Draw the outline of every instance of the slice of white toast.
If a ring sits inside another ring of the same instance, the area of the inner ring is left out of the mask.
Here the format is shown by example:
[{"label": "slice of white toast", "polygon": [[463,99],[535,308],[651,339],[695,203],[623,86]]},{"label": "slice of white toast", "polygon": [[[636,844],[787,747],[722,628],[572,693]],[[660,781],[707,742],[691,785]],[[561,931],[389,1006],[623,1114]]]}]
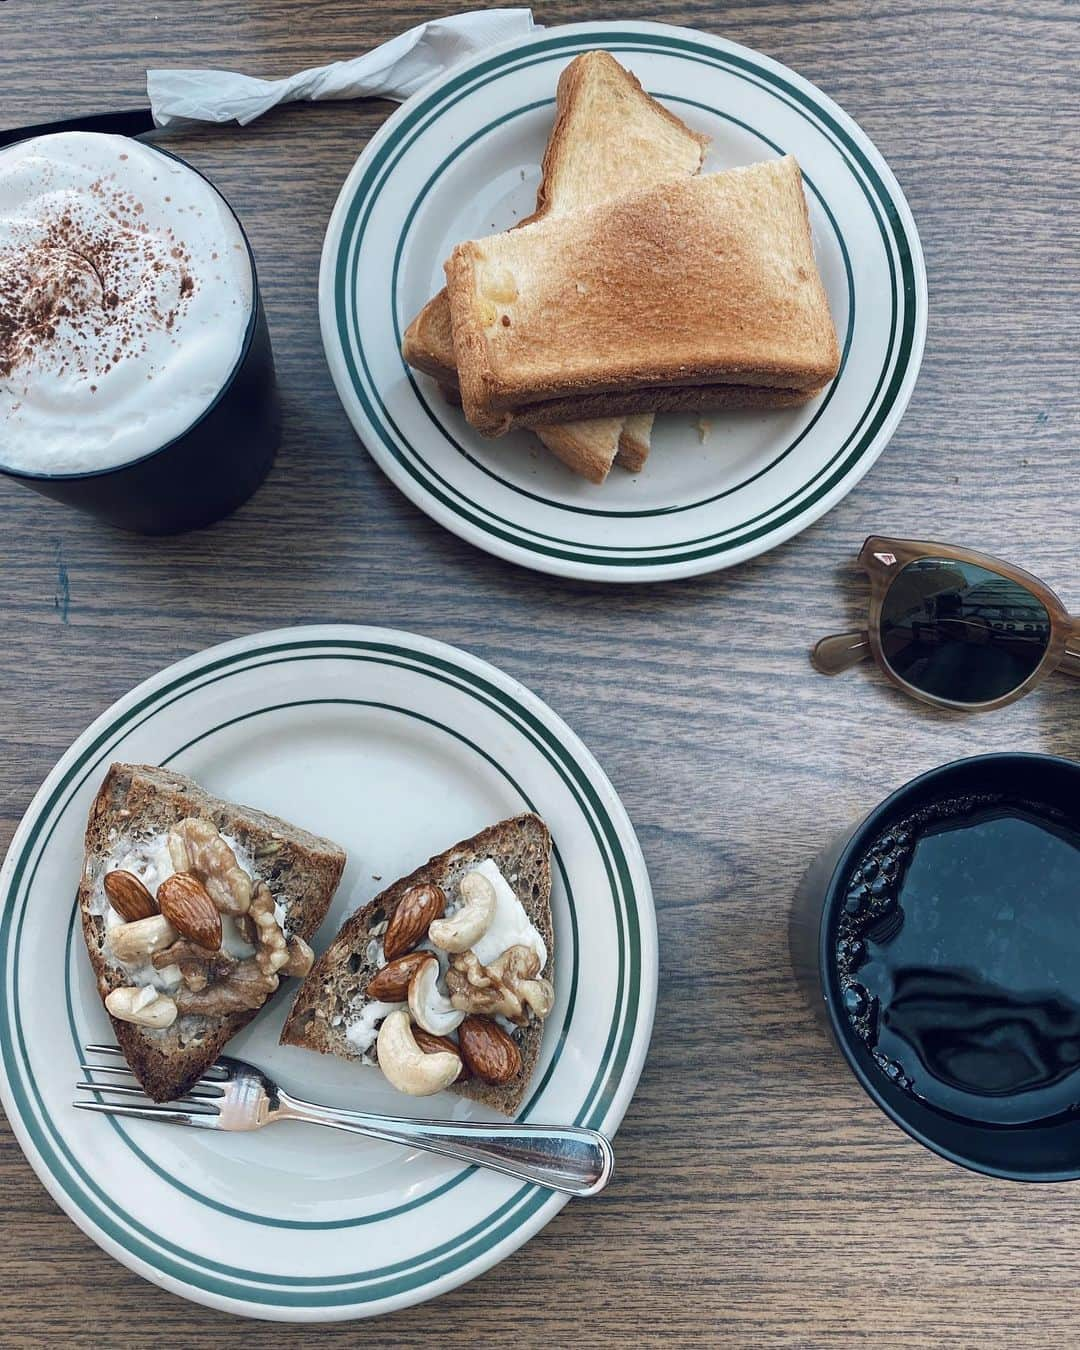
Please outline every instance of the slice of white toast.
[{"label": "slice of white toast", "polygon": [[638,411],[651,391],[735,385],[813,391],[835,376],[840,354],[825,291],[816,265],[800,171],[794,157],[786,157],[710,175],[678,179],[575,213],[539,220],[519,230],[459,245],[445,264],[463,408],[469,421],[488,436],[508,431],[519,408],[541,417],[545,402],[603,395],[609,415]]},{"label": "slice of white toast", "polygon": [[[542,164],[542,175],[534,214],[519,225],[580,208],[673,177],[688,176],[699,172],[706,142],[643,90],[638,80],[606,51],[591,51],[578,56],[564,69],[558,84],[556,118]],[[533,426],[541,441],[568,467],[595,483],[603,482],[614,460],[633,473],[643,468],[650,446],[651,418],[637,415],[629,426],[622,418],[579,419],[561,422],[557,427]],[[458,388],[449,303],[444,288],[420,312],[404,334],[403,353],[407,362],[437,379],[447,389]]]}]

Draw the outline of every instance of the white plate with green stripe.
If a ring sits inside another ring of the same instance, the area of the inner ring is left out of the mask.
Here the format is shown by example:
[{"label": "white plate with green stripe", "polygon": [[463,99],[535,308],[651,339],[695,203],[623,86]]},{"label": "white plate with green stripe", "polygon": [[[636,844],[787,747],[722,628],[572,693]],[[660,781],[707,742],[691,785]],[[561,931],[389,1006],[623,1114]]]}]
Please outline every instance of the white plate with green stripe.
[{"label": "white plate with green stripe", "polygon": [[[743,47],[691,30],[650,23],[584,23],[551,29],[455,68],[406,102],[372,139],[344,184],[326,233],[320,279],[320,311],[325,349],[339,395],[364,445],[395,484],[423,510],[455,533],[498,556],[542,571],[599,581],[642,582],[697,574],[737,564],[788,539],[823,514],[852,489],[888,443],[911,396],[922,355],[926,324],[926,279],[921,247],[908,205],[881,155],[854,122],[817,88],[780,64]],[[843,353],[840,374],[821,397],[799,409],[659,417],[650,461],[637,477],[615,467],[603,487],[572,475],[525,432],[489,441],[474,432],[428,378],[411,371],[400,358],[400,336],[412,317],[443,284],[441,264],[456,242],[510,227],[532,210],[559,74],[573,56],[595,47],[607,49],[688,125],[712,138],[705,172],[793,153],[803,169],[815,246]]]},{"label": "white plate with green stripe", "polygon": [[[521,1118],[616,1130],[636,1084],[648,1045],[656,994],[656,935],[649,881],[634,832],[610,783],[582,743],[548,707],[509,676],[454,648],[398,631],[344,626],[280,630],[209,649],[161,672],[120,700],[79,738],[49,776],[18,829],[0,875],[0,1041],[2,1102],[27,1157],[56,1201],[100,1246],[142,1276],[180,1295],[237,1314],[299,1322],[375,1315],[427,1299],[472,1278],[518,1248],[559,1212],[565,1198],[482,1170],[289,1121],[252,1135],[229,1135],[90,1115],[72,1109],[81,1045],[110,1035],[83,946],[75,902],[87,810],[110,761],[172,765],[226,798],[269,810],[341,842],[350,858],[335,904],[314,945],[324,949],[347,913],[435,852],[499,819],[530,809],[552,827],[557,1000]],[[232,1043],[236,1051],[310,1099],[395,1114],[481,1118],[486,1108],[446,1095],[417,1102],[393,1092],[376,1071],[276,1043],[290,996],[287,990]]]}]

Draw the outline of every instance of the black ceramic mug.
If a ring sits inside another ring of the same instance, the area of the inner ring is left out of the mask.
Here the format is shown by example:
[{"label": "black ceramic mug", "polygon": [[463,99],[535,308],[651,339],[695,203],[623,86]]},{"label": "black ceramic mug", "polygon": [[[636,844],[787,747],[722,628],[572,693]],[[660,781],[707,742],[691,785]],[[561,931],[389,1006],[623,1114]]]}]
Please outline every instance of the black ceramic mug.
[{"label": "black ceramic mug", "polygon": [[[1004,753],[959,760],[928,772],[895,791],[853,829],[846,831],[814,860],[797,892],[790,919],[790,947],[795,974],[817,1018],[838,1047],[867,1095],[910,1136],[949,1160],[985,1174],[1014,1180],[1053,1181],[1080,1178],[1080,1108],[1023,1124],[985,1124],[935,1108],[886,1076],[845,1009],[836,949],[841,915],[856,872],[869,847],[927,805],[946,798],[993,794],[1036,801],[1060,811],[1072,830],[1080,829],[1080,763],[1042,754]],[[1078,1103],[1080,1099],[1080,1066],[1076,1071]],[[1080,926],[1080,895],[1076,922]]]},{"label": "black ceramic mug", "polygon": [[[164,444],[129,461],[108,468],[72,473],[32,472],[5,466],[0,445],[0,472],[42,494],[119,528],[151,535],[173,534],[205,526],[235,511],[255,492],[270,470],[280,438],[280,411],[270,338],[260,293],[254,256],[241,222],[223,195],[210,182],[210,186],[235,219],[251,268],[251,309],[241,349],[213,401],[184,431]],[[144,142],[149,149],[176,161],[209,184],[209,180],[181,158]]]}]

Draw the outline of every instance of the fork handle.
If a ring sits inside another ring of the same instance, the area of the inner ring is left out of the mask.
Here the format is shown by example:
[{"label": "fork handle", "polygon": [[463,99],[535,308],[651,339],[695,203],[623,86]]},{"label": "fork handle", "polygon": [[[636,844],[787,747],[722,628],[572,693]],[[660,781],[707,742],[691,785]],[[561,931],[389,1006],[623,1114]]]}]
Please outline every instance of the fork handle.
[{"label": "fork handle", "polygon": [[325,1107],[280,1093],[277,1118],[292,1118],[424,1150],[490,1169],[573,1196],[589,1196],[603,1189],[612,1174],[614,1159],[610,1141],[597,1131],[586,1128],[513,1123],[455,1122],[386,1117]]}]

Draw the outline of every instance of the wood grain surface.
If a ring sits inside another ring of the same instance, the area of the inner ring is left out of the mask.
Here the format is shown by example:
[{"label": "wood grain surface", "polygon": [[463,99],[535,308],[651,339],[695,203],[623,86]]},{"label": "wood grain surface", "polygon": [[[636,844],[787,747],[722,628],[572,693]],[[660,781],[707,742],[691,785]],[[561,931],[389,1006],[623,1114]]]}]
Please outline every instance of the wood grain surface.
[{"label": "wood grain surface", "polygon": [[[980,719],[937,712],[910,702],[865,668],[831,681],[811,672],[806,650],[815,637],[858,623],[867,592],[851,563],[869,531],[951,540],[999,553],[1039,573],[1080,612],[1077,519],[1080,127],[1076,116],[1077,8],[1068,0],[913,4],[898,0],[794,0],[723,5],[624,2],[538,4],[543,23],[619,15],[691,24],[753,46],[811,78],[859,121],[896,171],[920,228],[929,269],[930,325],[924,368],[910,408],[886,454],[850,497],[797,540],[733,572],[658,587],[604,588],[534,576],[475,551],[414,510],[362,452],[338,403],[321,353],[315,297],[320,243],[338,187],[390,104],[293,106],[248,127],[192,133],[177,148],[221,186],[243,218],[258,258],[286,408],[285,443],[269,482],[236,517],[205,532],[157,543],[104,530],[9,483],[0,483],[0,849],[63,749],[115,698],[168,663],[219,640],[288,623],[354,621],[400,626],[466,647],[529,684],[578,730],[613,779],[639,832],[655,886],[661,934],[661,987],[652,1051],[618,1140],[618,1177],[600,1200],[570,1205],[537,1239],[481,1279],[431,1304],[374,1322],[306,1330],[240,1322],[154,1289],[108,1258],[60,1213],[31,1171],[5,1122],[0,1128],[0,1340],[2,1345],[305,1345],[574,1346],[646,1344],[814,1347],[1075,1347],[1080,1319],[1080,1192],[1075,1185],[1022,1187],[971,1176],[914,1145],[872,1106],[807,1016],[789,974],[784,926],[798,875],[833,833],[914,773],[969,752],[1024,748],[1080,757],[1080,686],[1057,677],[1021,704]],[[8,0],[0,5],[0,113],[5,126],[140,102],[146,65],[210,65],[273,76],[356,53],[444,7],[349,0]]]}]

